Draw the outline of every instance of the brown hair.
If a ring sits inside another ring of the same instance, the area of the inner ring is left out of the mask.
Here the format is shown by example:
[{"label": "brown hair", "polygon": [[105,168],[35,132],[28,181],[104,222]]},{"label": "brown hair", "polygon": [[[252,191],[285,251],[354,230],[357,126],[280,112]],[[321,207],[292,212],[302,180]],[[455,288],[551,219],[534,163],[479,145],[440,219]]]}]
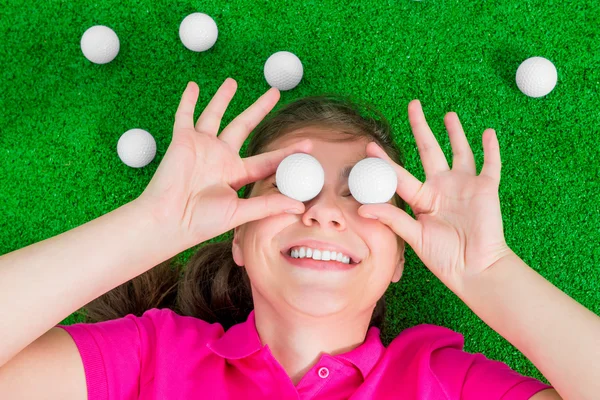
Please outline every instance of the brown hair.
[{"label": "brown hair", "polygon": [[[128,314],[139,316],[151,308],[168,308],[183,316],[192,316],[211,323],[219,322],[226,330],[233,325],[245,321],[253,307],[250,281],[245,268],[237,267],[232,256],[233,230],[200,245],[184,267],[174,261],[174,257],[163,262],[142,274],[104,294],[83,307],[85,322],[91,323],[120,318]],[[384,116],[369,105],[358,103],[347,96],[337,95],[322,95],[298,99],[273,112],[258,125],[248,140],[246,152],[247,157],[262,153],[270,143],[288,133],[304,127],[314,126],[334,130],[348,135],[348,140],[367,139],[380,145],[393,160],[400,165],[404,165],[401,153],[392,137],[390,125]],[[370,324],[383,330],[385,319],[385,295],[375,305]],[[405,202],[395,193],[393,203],[405,211]],[[253,184],[245,186],[243,197],[249,197]]]}]

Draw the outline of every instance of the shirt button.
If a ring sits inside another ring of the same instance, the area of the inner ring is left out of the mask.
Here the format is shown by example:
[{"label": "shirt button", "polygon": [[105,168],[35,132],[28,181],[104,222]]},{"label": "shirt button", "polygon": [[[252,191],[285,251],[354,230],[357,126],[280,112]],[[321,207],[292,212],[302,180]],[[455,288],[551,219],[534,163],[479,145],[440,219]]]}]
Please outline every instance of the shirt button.
[{"label": "shirt button", "polygon": [[323,367],[319,369],[318,374],[321,378],[327,378],[329,374],[329,370],[325,367]]}]

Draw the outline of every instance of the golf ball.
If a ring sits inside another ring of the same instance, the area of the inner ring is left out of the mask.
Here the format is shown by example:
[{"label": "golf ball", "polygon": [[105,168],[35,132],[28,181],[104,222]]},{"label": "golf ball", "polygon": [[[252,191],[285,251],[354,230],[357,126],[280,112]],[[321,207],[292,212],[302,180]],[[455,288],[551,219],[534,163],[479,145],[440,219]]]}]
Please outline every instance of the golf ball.
[{"label": "golf ball", "polygon": [[310,200],[317,196],[324,186],[324,171],[318,160],[309,154],[301,153],[296,153],[286,157],[278,166],[276,173],[276,183],[280,192],[286,196],[302,202]]},{"label": "golf ball", "polygon": [[90,61],[97,64],[104,64],[113,60],[118,54],[120,47],[120,43],[117,35],[111,28],[101,25],[91,27],[84,32],[80,43],[81,49],[85,57]]},{"label": "golf ball", "polygon": [[185,47],[192,51],[199,52],[205,51],[211,48],[216,42],[218,35],[218,29],[216,23],[209,15],[202,13],[192,13],[184,18],[179,27],[179,35],[181,40]]},{"label": "golf ball", "polygon": [[152,135],[148,132],[142,129],[135,128],[127,131],[120,137],[117,146],[117,151],[120,158],[125,164],[131,167],[136,168],[144,167],[152,161],[156,154],[156,142]]},{"label": "golf ball", "polygon": [[522,62],[518,68],[516,74],[516,82],[518,87],[525,95],[536,98],[544,96],[551,92],[557,83],[557,71],[553,63],[547,59],[542,57],[531,57]]},{"label": "golf ball", "polygon": [[283,91],[292,89],[298,85],[303,76],[303,67],[299,58],[293,53],[285,51],[281,51],[273,54],[268,58],[264,66],[264,75],[266,80],[269,85]]},{"label": "golf ball", "polygon": [[356,200],[363,204],[385,203],[391,199],[396,191],[397,185],[397,177],[393,168],[389,163],[382,159],[373,157],[363,159],[354,165],[349,176],[349,188],[351,193]]}]

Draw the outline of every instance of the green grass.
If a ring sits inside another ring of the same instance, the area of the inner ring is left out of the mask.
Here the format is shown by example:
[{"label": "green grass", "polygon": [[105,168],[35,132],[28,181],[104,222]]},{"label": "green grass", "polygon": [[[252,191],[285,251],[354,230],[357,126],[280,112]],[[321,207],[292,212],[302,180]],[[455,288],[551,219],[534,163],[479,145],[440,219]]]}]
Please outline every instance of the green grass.
[{"label": "green grass", "polygon": [[[407,117],[407,103],[417,97],[450,163],[452,152],[442,119],[449,110],[458,112],[476,158],[478,173],[483,163],[481,133],[489,126],[497,131],[503,164],[500,194],[506,240],[511,248],[541,275],[596,314],[600,314],[599,270],[600,264],[600,207],[598,203],[600,147],[598,143],[600,72],[599,25],[600,3],[575,1],[523,1],[475,2],[448,0],[347,2],[329,0],[293,2],[245,0],[230,2],[104,0],[91,2],[56,1],[2,1],[3,16],[0,20],[0,108],[0,215],[0,255],[78,227],[136,198],[148,184],[171,139],[174,112],[187,81],[195,80],[201,88],[196,117],[228,75],[238,80],[238,91],[225,115],[222,128],[269,88],[262,73],[265,60],[275,51],[286,50],[297,54],[304,64],[305,75],[299,87],[281,95],[280,105],[302,96],[334,91],[354,95],[374,104],[389,118],[406,157],[406,169],[423,182],[425,177]],[[465,351],[483,353],[489,358],[501,360],[520,373],[545,380],[529,360],[485,324],[423,265],[408,247],[405,273],[400,283],[389,288],[389,340],[404,328],[422,323],[440,324],[465,334]],[[558,85],[547,97],[530,99],[517,89],[514,78],[519,63],[531,56],[548,57],[558,68]],[[178,37],[178,25],[187,14],[199,11],[213,16],[219,28],[219,40],[209,52],[195,53],[184,48]],[[121,51],[113,63],[94,66],[82,56],[79,43],[84,30],[95,24],[109,25],[120,37]],[[157,158],[145,168],[134,169],[122,164],[115,150],[120,135],[130,128],[146,128],[157,141]],[[74,314],[66,322],[78,320]]]}]

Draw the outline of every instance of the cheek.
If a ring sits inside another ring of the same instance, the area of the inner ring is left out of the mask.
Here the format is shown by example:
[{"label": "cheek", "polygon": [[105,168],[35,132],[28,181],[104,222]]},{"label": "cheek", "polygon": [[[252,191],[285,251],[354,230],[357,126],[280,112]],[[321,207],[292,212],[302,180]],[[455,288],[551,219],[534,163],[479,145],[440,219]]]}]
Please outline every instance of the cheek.
[{"label": "cheek", "polygon": [[376,220],[369,220],[362,223],[360,232],[371,252],[371,256],[374,256],[383,260],[387,258],[392,258],[396,253],[398,245],[398,238],[395,232],[388,226]]},{"label": "cheek", "polygon": [[280,233],[289,225],[296,220],[294,216],[289,214],[281,214],[264,218],[246,223],[243,230],[244,234],[242,241],[243,251],[247,260],[261,260],[275,253],[278,248],[279,244],[278,238]]}]

